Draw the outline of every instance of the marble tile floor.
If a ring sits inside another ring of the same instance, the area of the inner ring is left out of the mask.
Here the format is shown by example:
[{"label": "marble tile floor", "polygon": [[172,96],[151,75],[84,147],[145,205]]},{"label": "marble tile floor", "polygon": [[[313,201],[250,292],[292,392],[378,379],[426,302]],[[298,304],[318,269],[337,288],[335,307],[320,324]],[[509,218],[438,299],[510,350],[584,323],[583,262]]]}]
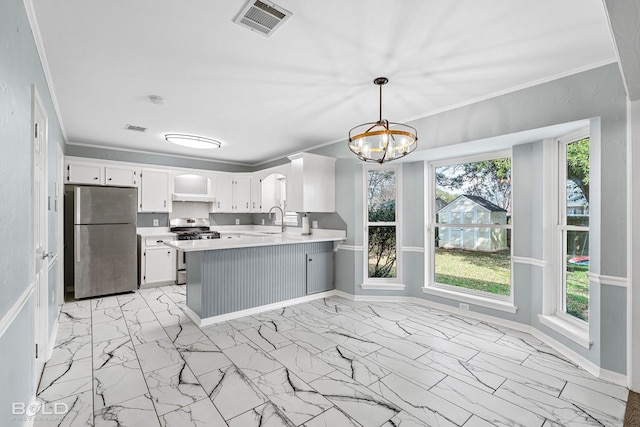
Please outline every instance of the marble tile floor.
[{"label": "marble tile floor", "polygon": [[628,389],[595,378],[531,335],[413,304],[355,302],[335,297],[310,302],[201,328],[192,323],[181,309],[185,303],[184,287],[170,286],[127,294],[64,304],[60,316],[57,343],[43,373],[37,396],[47,408],[63,401],[70,408],[66,414],[37,417],[35,426],[227,426],[234,427],[275,426],[335,427],[452,426],[622,426]]}]

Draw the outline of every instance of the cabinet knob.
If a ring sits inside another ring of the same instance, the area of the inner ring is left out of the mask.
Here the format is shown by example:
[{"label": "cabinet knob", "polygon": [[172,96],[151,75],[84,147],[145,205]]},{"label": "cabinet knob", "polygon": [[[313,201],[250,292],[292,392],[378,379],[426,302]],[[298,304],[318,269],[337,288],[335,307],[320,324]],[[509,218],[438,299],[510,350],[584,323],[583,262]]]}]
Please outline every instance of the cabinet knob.
[{"label": "cabinet knob", "polygon": [[108,181],[112,181],[112,178],[108,178]]},{"label": "cabinet knob", "polygon": [[94,180],[98,180],[99,178],[98,177],[94,177]]}]

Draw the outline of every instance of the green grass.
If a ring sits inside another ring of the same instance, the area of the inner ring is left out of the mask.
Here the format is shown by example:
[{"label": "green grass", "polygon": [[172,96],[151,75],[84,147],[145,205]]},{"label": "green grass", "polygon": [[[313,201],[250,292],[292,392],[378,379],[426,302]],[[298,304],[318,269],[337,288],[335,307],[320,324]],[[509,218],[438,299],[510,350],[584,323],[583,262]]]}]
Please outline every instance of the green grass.
[{"label": "green grass", "polygon": [[567,289],[567,294],[566,303],[567,313],[582,320],[588,321],[589,293],[589,281],[587,275],[588,267],[584,266],[573,266],[569,265],[566,277]]},{"label": "green grass", "polygon": [[465,250],[436,248],[435,258],[436,272],[435,276],[436,282],[476,290],[488,292],[500,295],[510,295],[510,251],[489,252],[471,251]]},{"label": "green grass", "polygon": [[[510,251],[502,251],[493,253],[455,249],[435,248],[435,263],[436,269],[435,278],[436,282],[469,289],[487,292],[499,295],[510,295]],[[589,283],[587,275],[588,266],[569,266],[567,273],[567,313],[579,319],[588,321],[589,291]]]}]

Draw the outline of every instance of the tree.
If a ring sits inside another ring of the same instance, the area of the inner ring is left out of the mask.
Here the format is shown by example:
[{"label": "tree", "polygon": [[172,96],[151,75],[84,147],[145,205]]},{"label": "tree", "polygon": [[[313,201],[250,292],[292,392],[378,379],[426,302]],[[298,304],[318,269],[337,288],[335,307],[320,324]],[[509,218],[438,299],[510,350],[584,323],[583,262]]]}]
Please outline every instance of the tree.
[{"label": "tree", "polygon": [[369,170],[368,175],[368,185],[367,189],[368,201],[368,222],[377,224],[368,226],[368,239],[369,277],[392,277],[396,274],[394,270],[396,263],[396,227],[383,224],[396,222],[396,174],[394,170]]},{"label": "tree", "polygon": [[509,212],[511,204],[511,158],[499,159],[453,165],[436,168],[436,186],[445,192],[460,192],[484,198]]},{"label": "tree", "polygon": [[589,192],[590,182],[589,178],[590,164],[590,156],[589,152],[590,148],[590,142],[589,138],[586,138],[567,145],[567,179],[573,182],[582,193],[587,202],[589,201]]},{"label": "tree", "polygon": [[[391,277],[392,270],[396,264],[396,230],[395,226],[369,226],[368,235],[369,277]],[[369,222],[391,222],[395,221],[395,200],[391,200],[385,203],[368,207]]]}]

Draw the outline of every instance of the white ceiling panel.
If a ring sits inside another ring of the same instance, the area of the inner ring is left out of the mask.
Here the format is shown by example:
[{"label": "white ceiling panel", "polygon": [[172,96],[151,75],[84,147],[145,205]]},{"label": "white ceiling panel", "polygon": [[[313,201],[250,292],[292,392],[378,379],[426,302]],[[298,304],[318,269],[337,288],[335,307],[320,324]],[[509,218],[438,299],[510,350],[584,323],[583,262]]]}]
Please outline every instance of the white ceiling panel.
[{"label": "white ceiling panel", "polygon": [[[481,0],[453,1],[431,0],[306,1],[280,0],[276,4],[292,12],[292,16],[268,38],[232,22],[245,0],[109,0],[32,0],[68,142],[254,164],[330,142],[345,140],[350,127],[378,119],[378,88],[371,83],[376,76],[386,76],[391,81],[384,88],[384,118],[399,122],[421,117],[459,105],[615,61],[613,45],[601,0]],[[165,143],[164,133],[189,133],[222,140],[221,149],[203,151]],[[146,134],[124,130],[126,124],[148,127]],[[149,103],[148,95],[159,95],[166,99],[164,106]]]}]

